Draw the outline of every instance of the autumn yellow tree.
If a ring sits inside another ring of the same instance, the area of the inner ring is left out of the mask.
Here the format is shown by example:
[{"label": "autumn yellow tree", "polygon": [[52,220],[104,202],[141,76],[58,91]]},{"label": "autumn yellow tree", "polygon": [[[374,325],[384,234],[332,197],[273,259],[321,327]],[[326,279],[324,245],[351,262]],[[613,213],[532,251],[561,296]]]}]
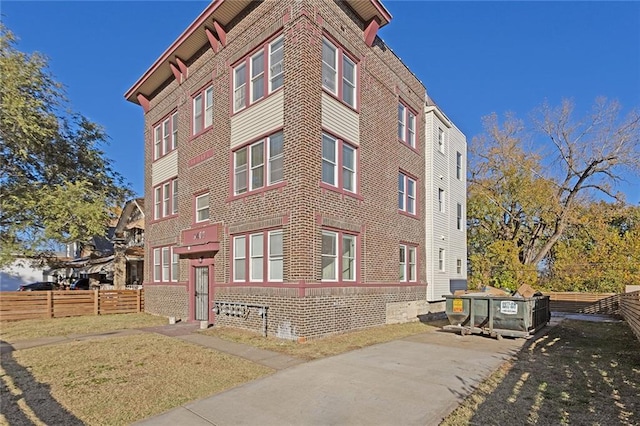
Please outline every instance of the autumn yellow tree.
[{"label": "autumn yellow tree", "polygon": [[470,150],[470,175],[468,205],[469,250],[471,270],[470,284],[493,282],[509,289],[523,282],[532,282],[547,260],[550,252],[571,225],[576,223],[581,209],[597,197],[619,198],[614,189],[617,183],[627,175],[637,175],[640,168],[640,114],[635,110],[622,117],[620,104],[598,98],[589,114],[581,118],[575,118],[573,102],[566,100],[557,108],[544,103],[535,113],[529,124],[508,113],[502,123],[496,114],[485,118],[485,134],[473,139]]}]

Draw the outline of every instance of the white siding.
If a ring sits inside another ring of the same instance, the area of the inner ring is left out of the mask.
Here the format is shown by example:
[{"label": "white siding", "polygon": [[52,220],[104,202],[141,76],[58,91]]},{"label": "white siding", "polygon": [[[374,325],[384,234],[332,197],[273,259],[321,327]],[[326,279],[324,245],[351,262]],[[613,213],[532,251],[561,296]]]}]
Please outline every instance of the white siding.
[{"label": "white siding", "polygon": [[324,92],[322,94],[322,124],[323,128],[333,133],[337,136],[343,137],[349,142],[353,144],[359,145],[359,114]]},{"label": "white siding", "polygon": [[257,138],[282,127],[284,122],[284,91],[280,90],[267,98],[251,106],[235,115],[231,119],[231,147],[234,147]]},{"label": "white siding", "polygon": [[152,186],[155,186],[160,183],[178,175],[178,151],[174,150],[168,154],[152,164],[152,169],[151,173],[152,177]]},{"label": "white siding", "polygon": [[[425,176],[426,224],[425,259],[427,267],[427,301],[443,301],[443,296],[451,293],[452,287],[459,288],[466,279],[466,140],[464,135],[440,113],[432,108],[427,108],[425,118],[426,148],[425,152],[426,158]],[[456,178],[456,152],[463,154],[463,171],[461,181]],[[462,205],[463,217],[463,230],[457,230],[457,203]],[[439,249],[445,249],[445,271],[439,271]],[[444,153],[440,151],[438,142],[439,128],[444,131]],[[444,212],[440,212],[438,196],[439,189],[444,190]],[[462,273],[457,275],[457,258],[462,260]]]}]

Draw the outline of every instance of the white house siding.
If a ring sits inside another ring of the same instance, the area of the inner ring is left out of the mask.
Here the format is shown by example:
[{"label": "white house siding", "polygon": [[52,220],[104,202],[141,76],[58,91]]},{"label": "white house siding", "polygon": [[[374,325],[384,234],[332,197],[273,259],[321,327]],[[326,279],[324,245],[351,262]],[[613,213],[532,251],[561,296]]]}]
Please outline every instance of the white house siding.
[{"label": "white house siding", "polygon": [[39,281],[57,281],[53,276],[49,275],[50,269],[33,265],[33,259],[23,258],[18,258],[12,263],[0,269],[0,291],[15,291],[22,285]]},{"label": "white house siding", "polygon": [[284,91],[280,90],[265,99],[255,104],[235,115],[231,119],[231,148],[235,147],[283,127],[284,119]]},{"label": "white house siding", "polygon": [[152,164],[152,169],[151,173],[152,177],[152,186],[155,186],[175,176],[177,176],[178,172],[178,150],[174,150],[168,154]]},{"label": "white house siding", "polygon": [[[450,294],[452,290],[466,286],[466,230],[457,230],[457,202],[462,205],[463,215],[466,215],[466,168],[464,170],[462,182],[456,179],[456,152],[461,152],[466,157],[466,139],[460,131],[434,107],[427,107],[425,115],[426,145],[425,195],[426,205],[426,224],[425,259],[427,267],[427,300],[431,302],[443,300],[443,295]],[[439,249],[445,249],[445,271],[439,271]],[[444,198],[445,212],[440,212],[438,196],[439,189],[444,190]],[[444,130],[444,153],[440,151],[438,141],[439,129]],[[463,270],[461,274],[456,274],[457,259],[463,260]],[[462,166],[467,167],[465,157]],[[466,219],[462,221],[466,224]]]},{"label": "white house siding", "polygon": [[359,145],[359,136],[360,132],[359,125],[359,114],[344,105],[326,93],[322,93],[322,127],[338,136],[342,137],[352,144]]}]

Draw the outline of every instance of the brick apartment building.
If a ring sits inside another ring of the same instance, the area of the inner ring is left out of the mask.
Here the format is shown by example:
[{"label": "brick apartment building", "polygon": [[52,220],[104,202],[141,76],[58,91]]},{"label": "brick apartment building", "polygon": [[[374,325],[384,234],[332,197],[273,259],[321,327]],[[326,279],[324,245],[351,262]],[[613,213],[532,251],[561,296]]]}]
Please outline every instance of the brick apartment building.
[{"label": "brick apartment building", "polygon": [[378,36],[377,30],[391,21],[391,15],[378,0],[285,0],[277,1],[214,0],[124,96],[142,107],[145,115],[146,264],[144,280],[146,310],[157,314],[260,331],[283,338],[300,340],[388,323],[414,320],[420,314],[442,309],[442,295],[466,283],[465,187],[466,165],[466,138],[427,96],[425,87]]}]

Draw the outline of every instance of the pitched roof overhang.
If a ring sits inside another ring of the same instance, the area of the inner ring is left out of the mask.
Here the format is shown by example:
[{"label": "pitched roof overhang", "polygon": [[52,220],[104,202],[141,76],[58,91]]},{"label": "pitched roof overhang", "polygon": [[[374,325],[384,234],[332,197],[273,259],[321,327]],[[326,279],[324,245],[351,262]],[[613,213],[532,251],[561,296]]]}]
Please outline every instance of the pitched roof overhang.
[{"label": "pitched roof overhang", "polygon": [[[211,38],[213,34],[217,35],[219,41],[224,45],[226,36],[224,28],[241,12],[250,4],[253,0],[214,0],[171,45],[124,95],[128,101],[141,105],[147,109],[149,101],[154,92],[166,81],[171,78],[175,78],[177,70],[184,67],[184,62],[188,60],[200,50],[206,43],[212,43]],[[389,23],[392,17],[379,0],[346,0],[349,6],[366,22],[377,21],[380,27]]]}]

